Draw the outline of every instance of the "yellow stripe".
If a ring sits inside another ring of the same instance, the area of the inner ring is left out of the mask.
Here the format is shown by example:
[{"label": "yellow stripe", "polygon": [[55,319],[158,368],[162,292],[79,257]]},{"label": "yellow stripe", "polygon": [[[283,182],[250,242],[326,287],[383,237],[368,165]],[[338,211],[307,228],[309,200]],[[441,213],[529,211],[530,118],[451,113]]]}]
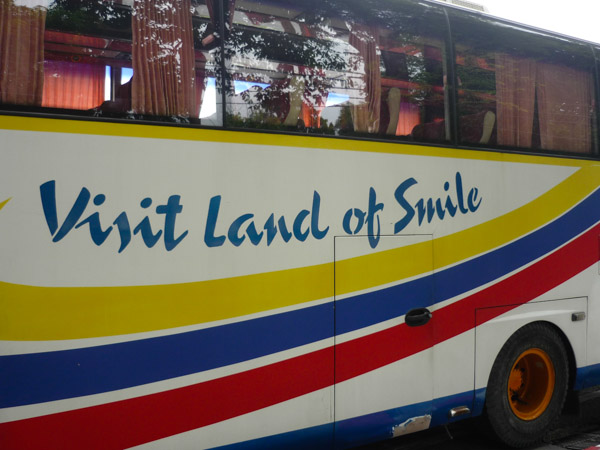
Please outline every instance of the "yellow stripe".
[{"label": "yellow stripe", "polygon": [[[443,237],[433,240],[433,268],[431,262],[432,242],[428,241],[406,247],[368,255],[337,263],[345,266],[339,272],[344,274],[344,280],[336,279],[336,287],[341,295],[415,276],[433,269],[439,269],[497,248],[522,236],[540,227],[556,218],[597,188],[600,183],[600,166],[589,166],[580,170],[546,193],[533,201],[504,215],[474,227]],[[376,266],[376,271],[367,270]],[[369,272],[369,277],[364,276]]]},{"label": "yellow stripe", "polygon": [[[251,314],[333,296],[333,262],[321,265],[226,279],[174,285],[130,287],[57,288],[23,286],[0,282],[0,340],[46,340],[82,338],[124,334],[172,328]],[[513,240],[547,223],[566,211],[596,188],[600,177],[600,168],[588,165],[540,197],[518,209],[483,224],[434,241],[434,268],[440,268],[490,250]],[[340,294],[352,292],[410,277],[431,270],[431,241],[338,262],[343,266],[341,271],[349,275]],[[366,276],[364,267],[378,267]]]},{"label": "yellow stripe", "polygon": [[0,115],[0,129],[26,131],[131,137],[193,141],[222,142],[226,143],[321,149],[401,154],[435,157],[449,157],[455,159],[473,159],[491,161],[530,163],[579,167],[596,164],[592,161],[550,157],[463,150],[386,142],[340,139],[324,137],[276,134],[275,133],[230,131],[176,126],[163,126],[147,124],[117,123],[94,121],[6,116]]},{"label": "yellow stripe", "polygon": [[442,267],[482,253],[501,246],[522,236],[548,223],[565,212],[592,192],[600,185],[600,166],[589,166],[581,169],[561,183],[537,199],[511,212],[473,228],[437,240],[435,246],[435,267]]},{"label": "yellow stripe", "polygon": [[333,264],[226,279],[171,285],[121,287],[75,287],[71,288],[37,287],[0,283],[0,340],[46,340],[82,338],[124,334],[177,327],[238,316],[304,302],[308,299],[317,299],[332,294],[326,290],[333,283]]},{"label": "yellow stripe", "polygon": [[10,198],[9,198],[4,201],[0,203],[0,210],[12,199]]}]

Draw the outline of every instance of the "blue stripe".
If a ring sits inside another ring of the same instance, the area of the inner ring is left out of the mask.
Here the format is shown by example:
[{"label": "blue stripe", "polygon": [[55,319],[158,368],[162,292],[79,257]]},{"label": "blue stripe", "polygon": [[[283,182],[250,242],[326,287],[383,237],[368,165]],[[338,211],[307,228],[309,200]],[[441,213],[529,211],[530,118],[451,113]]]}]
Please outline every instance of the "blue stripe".
[{"label": "blue stripe", "polygon": [[334,333],[341,334],[403,315],[412,308],[434,304],[494,280],[550,252],[595,224],[600,217],[600,191],[596,191],[571,211],[541,229],[506,246],[451,268],[393,287],[336,302],[335,321],[333,303],[304,308],[299,310],[202,330],[136,341],[71,350],[0,357],[0,407],[9,407],[56,400],[110,391],[191,374],[256,358],[332,337]]},{"label": "blue stripe", "polygon": [[[431,421],[430,428],[448,423],[448,412],[452,407],[470,405],[473,401],[473,392],[469,391],[463,393],[435,399],[431,402],[424,402],[401,407],[336,422],[335,424],[327,424],[261,438],[213,448],[213,450],[279,450],[332,449],[341,450],[393,438],[393,428],[412,418],[431,414]],[[461,420],[473,415],[460,417]]]},{"label": "blue stripe", "polygon": [[600,385],[600,364],[593,365],[582,367],[577,369],[575,382],[574,385],[574,389],[578,390]]},{"label": "blue stripe", "polygon": [[214,447],[213,450],[217,449],[222,450],[266,450],[270,449],[301,450],[331,450],[333,447],[333,423],[308,428],[252,440],[224,446]]},{"label": "blue stripe", "polygon": [[300,310],[233,324],[168,336],[88,348],[31,354],[4,356],[0,358],[0,407],[9,407],[105,392],[204,371],[271,354],[332,336],[333,330],[333,304],[329,303]]},{"label": "blue stripe", "polygon": [[549,253],[594,225],[600,220],[600,190],[598,190],[569,212],[539,230],[498,249],[458,265],[418,279],[389,288],[356,296],[336,303],[336,334],[342,334],[403,315],[412,308],[430,306],[476,288],[499,278]]},{"label": "blue stripe", "polygon": [[[471,390],[461,393],[434,399],[429,402],[424,402],[400,407],[342,421],[336,422],[335,439],[336,449],[344,449],[392,438],[395,427],[411,419],[427,415],[431,416],[430,428],[449,423],[448,413],[451,408],[459,406],[467,406],[472,409],[474,394]],[[461,416],[460,420],[471,417],[474,415]]]}]

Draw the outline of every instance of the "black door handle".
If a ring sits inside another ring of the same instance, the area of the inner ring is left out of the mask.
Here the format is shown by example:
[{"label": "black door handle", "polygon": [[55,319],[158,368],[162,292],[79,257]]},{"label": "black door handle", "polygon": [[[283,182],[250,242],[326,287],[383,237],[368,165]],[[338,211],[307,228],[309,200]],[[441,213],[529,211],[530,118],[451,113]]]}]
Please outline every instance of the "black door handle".
[{"label": "black door handle", "polygon": [[416,308],[407,312],[405,318],[405,322],[407,326],[414,327],[425,325],[427,323],[428,323],[432,316],[432,313],[426,308]]}]

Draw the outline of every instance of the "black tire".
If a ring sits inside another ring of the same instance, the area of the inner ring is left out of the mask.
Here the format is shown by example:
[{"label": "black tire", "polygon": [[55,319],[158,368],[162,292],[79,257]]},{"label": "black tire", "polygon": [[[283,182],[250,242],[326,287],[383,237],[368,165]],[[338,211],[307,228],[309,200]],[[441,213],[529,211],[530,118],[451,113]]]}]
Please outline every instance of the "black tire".
[{"label": "black tire", "polygon": [[[487,388],[485,413],[492,430],[499,440],[512,447],[525,447],[539,442],[560,414],[566,397],[568,385],[568,357],[561,336],[552,326],[538,322],[527,325],[515,332],[504,345],[497,357],[492,368]],[[551,368],[555,372],[552,381]]]}]

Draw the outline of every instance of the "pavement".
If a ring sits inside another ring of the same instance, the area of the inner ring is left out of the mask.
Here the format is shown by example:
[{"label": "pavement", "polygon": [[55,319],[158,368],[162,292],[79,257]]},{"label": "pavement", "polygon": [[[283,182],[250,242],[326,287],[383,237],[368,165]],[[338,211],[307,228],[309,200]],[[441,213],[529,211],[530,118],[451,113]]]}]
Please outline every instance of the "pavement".
[{"label": "pavement", "polygon": [[600,446],[600,432],[596,433],[589,433],[577,434],[577,435],[555,443],[536,447],[537,450],[597,450]]},{"label": "pavement", "polygon": [[563,415],[549,434],[547,438],[548,444],[537,448],[536,450],[590,450],[600,448],[600,389],[594,389],[582,392],[579,397],[579,414]]}]

